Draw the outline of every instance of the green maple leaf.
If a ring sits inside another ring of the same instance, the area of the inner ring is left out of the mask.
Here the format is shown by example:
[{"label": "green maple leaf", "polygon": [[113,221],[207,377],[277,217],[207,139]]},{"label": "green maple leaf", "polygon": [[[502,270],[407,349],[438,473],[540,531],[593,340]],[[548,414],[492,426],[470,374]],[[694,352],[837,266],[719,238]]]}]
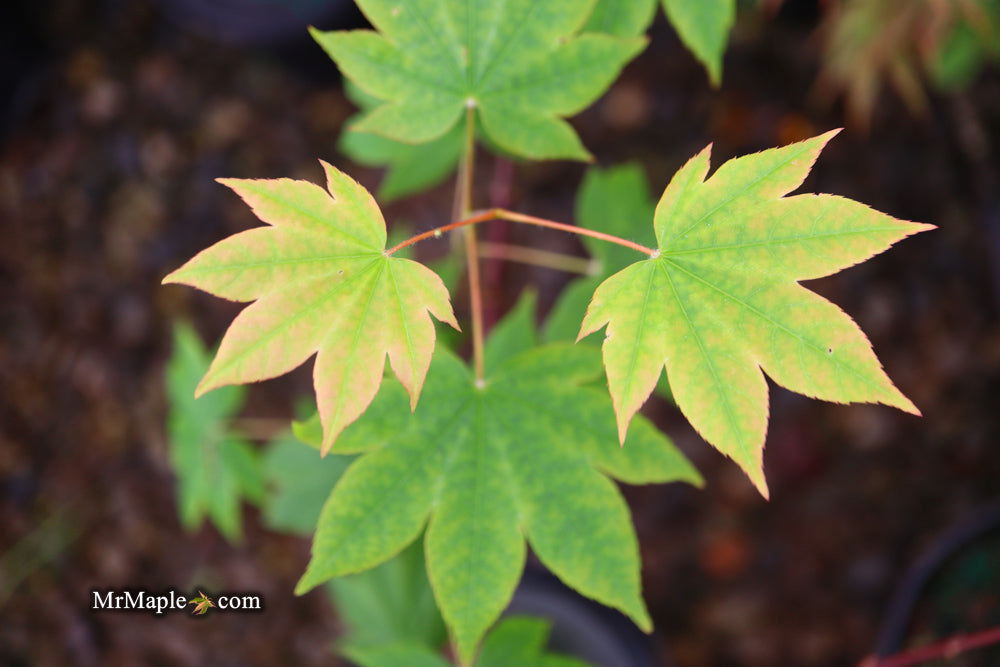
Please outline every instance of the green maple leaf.
[{"label": "green maple leaf", "polygon": [[416,145],[405,143],[374,134],[353,130],[357,120],[367,112],[382,104],[380,100],[369,95],[348,81],[345,86],[348,97],[362,109],[361,113],[348,121],[348,130],[343,133],[338,143],[339,149],[357,163],[372,167],[386,167],[387,171],[379,187],[378,193],[380,200],[386,203],[433,186],[445,180],[454,170],[459,161],[463,148],[462,126],[456,124],[453,128],[438,138],[423,144]]},{"label": "green maple leaf", "polygon": [[905,237],[932,226],[896,220],[855,201],[828,194],[782,197],[801,184],[832,132],[798,143],[727,161],[706,181],[710,146],[689,161],[674,176],[658,204],[654,219],[659,255],[635,263],[606,280],[595,293],[580,329],[580,338],[607,325],[603,356],[622,440],[630,420],[648,396],[665,366],[677,405],[703,437],[742,467],[763,495],[768,495],[761,462],[768,415],[768,392],[762,369],[779,384],[805,395],[835,402],[880,402],[919,415],[914,405],[890,382],[860,328],[837,307],[797,283],[822,277],[864,260]]},{"label": "green maple leaf", "polygon": [[[587,667],[587,663],[582,660],[546,651],[546,646],[551,628],[550,620],[525,616],[509,616],[501,620],[484,639],[482,647],[474,667]],[[394,642],[350,651],[348,657],[362,667],[397,667],[401,665],[416,667],[449,667],[450,663],[437,652],[423,644],[411,642]]]},{"label": "green maple leaf", "polygon": [[654,17],[657,0],[597,0],[597,1],[585,27],[585,32],[594,32],[607,34],[623,37],[630,37],[640,35],[646,32]]},{"label": "green maple leaf", "polygon": [[621,38],[599,34],[576,34],[590,15],[595,0],[416,0],[405,3],[387,0],[358,0],[358,5],[379,32],[366,30],[325,32],[312,29],[311,34],[335,61],[347,78],[383,103],[367,113],[352,127],[357,131],[376,134],[407,143],[422,143],[439,138],[465,119],[466,109],[473,109],[486,137],[500,148],[513,154],[536,159],[561,158],[587,160],[591,157],[565,118],[581,111],[598,98],[620,72],[621,68],[645,46],[645,38]]},{"label": "green maple leaf", "polygon": [[663,0],[664,10],[685,46],[691,51],[707,70],[712,85],[718,86],[721,80],[722,66],[722,59],[726,46],[727,37],[735,19],[736,7],[736,0],[699,0],[695,2],[688,0]]},{"label": "green maple leaf", "polygon": [[267,226],[239,233],[210,247],[164,279],[163,283],[184,283],[233,301],[255,301],[238,315],[223,338],[217,354],[197,389],[197,396],[217,387],[271,378],[291,371],[315,353],[314,384],[324,430],[323,450],[327,451],[342,429],[362,414],[381,384],[386,356],[415,407],[433,351],[436,333],[430,315],[457,328],[446,287],[433,271],[414,261],[385,255],[386,227],[379,208],[369,193],[346,175],[324,162],[328,192],[310,182],[287,179],[265,180],[220,179],[244,199]]},{"label": "green maple leaf", "polygon": [[[266,525],[275,530],[309,536],[314,532],[321,508],[334,484],[349,464],[352,457],[332,455],[317,459],[315,449],[306,446],[290,433],[284,433],[269,443],[262,461],[263,473],[270,489],[262,508]],[[317,415],[315,420],[316,442],[322,443],[322,432]]]},{"label": "green maple leaf", "polygon": [[412,416],[405,414],[405,397],[394,383],[386,383],[368,412],[337,441],[334,452],[362,454],[339,481],[321,513],[309,566],[295,590],[300,594],[329,579],[369,569],[393,556],[420,535],[429,519],[425,541],[428,571],[438,605],[464,661],[468,662],[480,637],[507,605],[524,567],[526,539],[542,562],[569,585],[588,596],[624,612],[647,631],[651,624],[640,594],[638,547],[627,506],[609,476],[634,484],[680,480],[700,484],[699,475],[664,436],[640,417],[624,449],[617,447],[612,407],[605,391],[584,386],[601,375],[599,353],[594,347],[559,344],[531,349],[534,339],[509,332],[488,342],[489,376],[479,385],[463,362],[445,349],[438,348],[425,384],[423,401]]},{"label": "green maple leaf", "polygon": [[[721,80],[722,60],[728,35],[735,19],[736,9],[736,0],[662,0],[662,5],[667,16],[683,43],[705,67],[713,86],[718,86]],[[647,31],[655,12],[656,0],[599,0],[585,30],[611,34],[624,37],[637,35]]]},{"label": "green maple leaf", "polygon": [[189,530],[196,530],[205,518],[209,518],[227,539],[235,541],[241,537],[240,503],[245,498],[257,503],[262,499],[264,491],[262,475],[256,451],[242,436],[229,428],[229,421],[243,407],[244,391],[239,387],[229,387],[198,399],[193,397],[194,388],[209,365],[209,354],[193,329],[184,323],[174,326],[174,345],[166,374],[169,402],[168,429],[171,463],[178,480],[178,506],[182,524]]},{"label": "green maple leaf", "polygon": [[436,606],[426,572],[422,540],[417,540],[395,557],[374,568],[361,573],[331,580],[328,587],[338,613],[346,627],[346,632],[340,643],[342,652],[356,661],[355,651],[366,651],[393,644],[414,644],[438,650],[447,639],[444,623]]},{"label": "green maple leaf", "polygon": [[587,667],[588,662],[555,653],[548,652],[546,648],[551,630],[551,620],[526,616],[514,615],[502,619],[485,638],[475,667],[506,667],[512,665],[518,665],[524,667]]}]

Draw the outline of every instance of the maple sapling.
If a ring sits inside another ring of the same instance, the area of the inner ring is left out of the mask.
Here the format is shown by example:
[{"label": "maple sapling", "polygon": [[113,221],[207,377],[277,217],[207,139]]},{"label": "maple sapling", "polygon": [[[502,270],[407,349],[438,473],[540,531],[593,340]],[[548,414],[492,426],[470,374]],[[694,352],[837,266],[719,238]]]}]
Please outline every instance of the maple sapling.
[{"label": "maple sapling", "polygon": [[[647,42],[640,36],[655,4],[645,3],[623,28],[604,4],[571,0],[458,3],[431,0],[418,4],[359,0],[375,30],[311,32],[366,100],[351,131],[380,135],[394,170],[412,164],[413,150],[440,142],[446,173],[458,162],[454,206],[447,223],[390,244],[381,210],[368,190],[325,161],[326,188],[293,179],[220,181],[241,197],[267,226],[241,232],[205,250],[164,279],[248,304],[230,326],[197,392],[276,377],[317,356],[312,374],[318,415],[295,426],[297,437],[325,453],[349,457],[318,518],[311,560],[295,591],[303,593],[331,579],[375,568],[423,537],[429,583],[462,664],[472,664],[481,641],[507,606],[523,571],[529,545],[542,563],[576,591],[627,614],[644,631],[653,626],[641,594],[639,548],[627,505],[613,480],[635,485],[679,481],[701,486],[701,476],[669,439],[638,412],[658,384],[706,441],[737,463],[764,497],[769,494],[762,461],[769,411],[766,378],[807,396],[840,403],[872,402],[920,413],[888,378],[864,333],[842,310],[799,284],[850,267],[931,226],[902,221],[835,194],[788,194],[800,186],[834,132],[726,161],[709,176],[710,146],[679,167],[654,206],[641,169],[590,170],[578,197],[578,226],[499,207],[477,211],[473,202],[477,145],[531,159],[592,159],[566,118],[592,104]],[[539,335],[530,292],[490,333],[485,330],[477,225],[503,220],[578,234],[594,259],[555,258],[532,247],[489,246],[489,253],[568,268],[581,275],[566,289]],[[454,231],[462,233],[469,299],[471,366],[438,340],[433,318],[459,329],[445,281],[429,267],[403,256],[415,243]],[[733,2],[706,2],[701,16],[687,3],[663,1],[669,15],[716,82]],[[586,337],[604,328],[601,350]]]}]

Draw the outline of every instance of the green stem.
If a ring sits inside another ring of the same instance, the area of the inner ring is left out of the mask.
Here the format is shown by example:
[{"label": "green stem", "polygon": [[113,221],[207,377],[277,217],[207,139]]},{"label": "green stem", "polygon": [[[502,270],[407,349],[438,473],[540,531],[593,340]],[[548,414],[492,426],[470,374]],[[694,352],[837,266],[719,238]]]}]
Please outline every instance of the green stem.
[{"label": "green stem", "polygon": [[499,243],[481,242],[479,249],[480,257],[498,259],[532,265],[582,275],[595,275],[599,269],[594,260],[571,255],[543,250],[524,246]]}]

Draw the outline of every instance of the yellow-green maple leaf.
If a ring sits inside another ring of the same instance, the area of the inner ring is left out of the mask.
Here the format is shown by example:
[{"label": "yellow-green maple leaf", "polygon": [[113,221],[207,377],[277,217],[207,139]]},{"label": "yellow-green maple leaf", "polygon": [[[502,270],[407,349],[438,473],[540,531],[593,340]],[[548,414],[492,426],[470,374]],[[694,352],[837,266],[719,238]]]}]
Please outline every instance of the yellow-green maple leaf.
[{"label": "yellow-green maple leaf", "polygon": [[919,411],[888,379],[862,330],[840,309],[797,283],[829,275],[877,254],[903,238],[933,226],[897,220],[853,200],[827,194],[783,196],[800,185],[834,131],[805,141],[730,160],[708,178],[710,146],[678,170],[663,194],[653,217],[659,253],[613,275],[597,288],[583,321],[580,338],[607,325],[603,356],[622,441],[632,417],[649,395],[664,366],[678,406],[703,437],[741,466],[763,495],[767,495],[762,459],[768,414],[768,391],[762,370],[780,385],[809,396],[835,402],[879,402],[919,415]]},{"label": "yellow-green maple leaf", "polygon": [[287,373],[315,354],[314,384],[324,432],[323,451],[328,450],[342,429],[362,414],[378,391],[387,355],[393,370],[410,395],[411,408],[417,401],[434,349],[435,331],[430,315],[457,328],[445,285],[433,271],[414,261],[385,255],[386,225],[376,202],[363,187],[324,161],[328,192],[309,182],[289,179],[257,180],[219,179],[236,192],[268,226],[244,231],[209,247],[162,281],[187,284],[228,300],[255,302],[240,313],[225,334],[217,354],[197,389],[198,395],[220,386],[261,380]]}]

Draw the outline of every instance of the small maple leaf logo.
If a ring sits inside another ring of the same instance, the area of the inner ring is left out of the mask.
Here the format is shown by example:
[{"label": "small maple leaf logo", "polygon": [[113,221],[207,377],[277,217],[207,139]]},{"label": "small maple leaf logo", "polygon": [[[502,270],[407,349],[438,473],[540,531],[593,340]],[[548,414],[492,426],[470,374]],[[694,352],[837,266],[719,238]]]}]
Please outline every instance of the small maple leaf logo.
[{"label": "small maple leaf logo", "polygon": [[188,601],[188,604],[195,604],[196,606],[192,613],[196,615],[204,615],[210,607],[215,607],[215,605],[209,597],[203,592],[199,590],[199,596]]}]

